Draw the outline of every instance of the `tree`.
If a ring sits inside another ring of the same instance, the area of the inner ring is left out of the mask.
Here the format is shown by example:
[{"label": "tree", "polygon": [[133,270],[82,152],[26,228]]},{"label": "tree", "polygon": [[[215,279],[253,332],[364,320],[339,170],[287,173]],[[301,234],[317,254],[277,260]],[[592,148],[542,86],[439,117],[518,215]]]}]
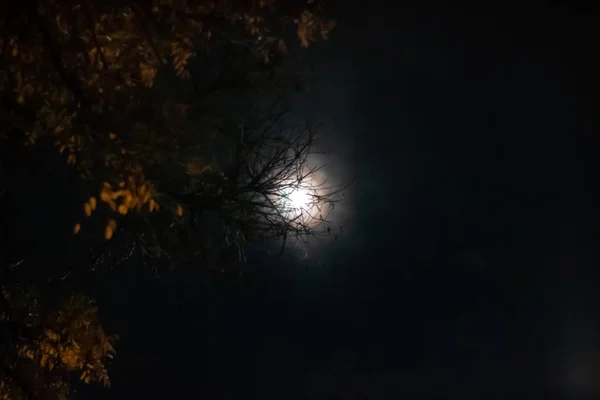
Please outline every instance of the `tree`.
[{"label": "tree", "polygon": [[[155,88],[159,71],[165,75],[170,68],[182,80],[190,80],[190,63],[194,55],[201,62],[237,56],[244,66],[241,70],[229,60],[217,65],[218,79],[202,77],[196,80],[194,97],[205,102],[226,93],[229,102],[236,98],[227,89],[254,88],[269,83],[274,67],[281,55],[287,51],[291,36],[297,36],[302,47],[319,38],[326,38],[335,23],[322,17],[323,7],[318,1],[228,1],[189,0],[182,2],[163,0],[74,1],[30,0],[23,3],[12,3],[0,19],[2,72],[0,78],[6,135],[24,133],[30,146],[49,139],[86,180],[99,183],[100,189],[92,193],[82,206],[83,217],[89,217],[102,205],[111,210],[105,214],[104,239],[111,240],[117,231],[140,243],[145,255],[166,256],[156,232],[166,237],[165,229],[182,228],[180,221],[187,214],[188,226],[194,225],[198,210],[214,210],[226,223],[225,243],[234,237],[237,244],[252,237],[282,237],[311,234],[312,221],[306,220],[306,212],[290,211],[292,192],[310,198],[303,207],[312,213],[332,199],[332,190],[319,189],[310,178],[318,171],[304,166],[315,132],[273,132],[274,123],[281,121],[282,114],[267,115],[265,120],[238,120],[235,126],[223,123],[225,117],[221,111],[192,109],[188,96]],[[213,161],[226,152],[233,155],[225,165]],[[199,156],[199,147],[209,148],[214,154]],[[72,228],[76,234],[86,225],[81,220]],[[319,211],[313,217],[323,220],[323,213]],[[228,69],[237,71],[227,76]]]},{"label": "tree", "polygon": [[[171,266],[198,261],[221,268],[244,260],[244,243],[249,240],[300,237],[317,234],[317,224],[325,223],[328,207],[333,207],[338,190],[319,179],[320,168],[307,165],[316,130],[307,124],[292,129],[284,102],[270,98],[288,84],[278,63],[296,38],[301,48],[326,37],[335,24],[322,16],[323,8],[319,1],[145,0],[25,0],[21,2],[5,2],[0,13],[0,146],[10,147],[10,163],[2,157],[2,173],[16,167],[47,161],[39,156],[40,151],[63,157],[76,184],[88,191],[73,228],[88,256],[55,268],[55,274],[66,277],[75,269],[85,270],[91,264],[118,263],[135,255],[155,264]],[[105,335],[90,299],[73,290],[73,285],[58,284],[43,293],[60,292],[68,301],[50,307],[49,296],[36,294],[35,289],[17,282],[35,282],[39,291],[47,276],[32,281],[26,272],[30,265],[27,248],[11,237],[10,226],[1,225],[3,251],[0,255],[2,288],[0,322],[3,342],[0,395],[9,398],[65,398],[76,379],[108,385],[107,362],[113,351],[113,338]],[[0,183],[0,215],[10,215],[3,194],[20,188]]]},{"label": "tree", "polygon": [[0,399],[38,398],[49,399],[66,399],[71,391],[73,381],[78,379],[86,383],[97,382],[109,387],[110,382],[107,372],[107,361],[112,358],[114,351],[113,345],[116,337],[106,335],[96,316],[96,308],[92,300],[82,295],[72,295],[67,301],[52,308],[47,298],[43,303],[40,297],[34,290],[17,286],[10,290],[3,286],[0,295],[0,332],[2,336],[2,343],[0,373]]},{"label": "tree", "polygon": [[[120,174],[126,171],[127,148],[115,154],[116,161],[92,153],[102,145],[107,145],[117,132],[122,141],[135,142],[137,132],[154,120],[139,120],[129,117],[151,109],[158,97],[149,88],[153,85],[160,66],[170,64],[180,78],[189,78],[188,62],[196,51],[209,52],[224,44],[238,44],[268,58],[275,48],[285,52],[285,32],[276,28],[294,23],[297,27],[298,36],[304,46],[319,32],[324,38],[333,25],[322,21],[309,9],[290,7],[291,2],[263,1],[158,1],[76,1],[31,0],[8,5],[0,22],[2,27],[1,56],[4,65],[0,80],[4,105],[9,114],[4,117],[7,124],[25,130],[31,143],[44,136],[51,136],[61,150],[69,153],[69,161],[87,172],[98,164],[118,164]],[[175,108],[177,118],[185,104]],[[310,1],[311,9],[318,9],[317,2]],[[305,2],[295,2],[298,7]],[[166,124],[174,121],[167,118]]]}]

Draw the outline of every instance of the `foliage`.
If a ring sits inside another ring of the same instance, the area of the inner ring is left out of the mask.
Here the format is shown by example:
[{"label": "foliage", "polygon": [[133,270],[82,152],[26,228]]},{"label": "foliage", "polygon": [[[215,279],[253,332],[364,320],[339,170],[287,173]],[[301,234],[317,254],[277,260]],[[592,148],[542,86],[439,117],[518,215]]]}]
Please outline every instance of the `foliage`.
[{"label": "foliage", "polygon": [[[95,159],[86,151],[94,141],[106,142],[116,136],[107,127],[117,127],[125,137],[135,137],[139,121],[125,121],[123,116],[150,105],[143,101],[154,81],[161,65],[170,65],[180,78],[189,78],[188,61],[198,50],[208,50],[224,41],[239,43],[263,55],[274,51],[274,46],[281,51],[285,38],[279,27],[294,24],[298,27],[298,36],[304,45],[315,38],[318,30],[324,38],[333,24],[320,20],[312,11],[282,5],[275,1],[245,2],[194,0],[179,2],[160,0],[139,2],[133,1],[67,1],[40,0],[11,6],[1,17],[2,35],[0,39],[3,67],[0,77],[0,88],[5,93],[15,120],[21,111],[17,105],[30,105],[36,110],[35,121],[26,129],[32,144],[42,135],[53,135],[57,140],[57,146],[69,154],[68,161],[88,170]],[[121,160],[104,160],[106,164],[120,163],[120,170],[126,169],[128,163],[118,153],[111,155]],[[102,121],[107,120],[107,113],[120,116],[103,123],[97,116],[102,114]],[[121,143],[120,153],[128,153],[126,143]],[[175,105],[181,110],[186,105]],[[311,1],[313,10],[316,3]]]},{"label": "foliage", "polygon": [[17,287],[12,290],[3,287],[0,320],[4,342],[2,371],[0,375],[0,398],[14,399],[29,396],[41,398],[57,399],[66,398],[71,390],[72,379],[77,378],[85,383],[97,382],[109,387],[110,382],[107,372],[107,361],[113,357],[114,351],[113,345],[116,338],[106,335],[96,315],[97,310],[92,300],[82,295],[74,295],[54,309],[45,309],[41,304],[39,296],[31,289]]},{"label": "foliage", "polygon": [[[214,264],[223,267],[233,255],[234,263],[243,260],[245,241],[312,235],[317,224],[322,224],[338,190],[319,179],[319,169],[307,165],[316,130],[309,126],[291,130],[278,101],[273,109],[265,106],[268,91],[282,82],[275,73],[282,56],[297,42],[302,48],[319,39],[325,39],[335,23],[323,17],[323,7],[318,0],[107,0],[28,0],[21,2],[4,2],[0,9],[0,146],[7,143],[27,155],[21,162],[42,162],[35,151],[49,147],[79,176],[77,184],[90,189],[84,197],[72,231],[78,238],[92,236],[103,241],[90,252],[96,263],[119,263],[135,254],[155,263],[173,264],[207,258],[210,248],[216,249]],[[0,399],[37,398],[60,399],[69,397],[75,381],[108,385],[107,362],[112,357],[115,338],[105,335],[92,300],[80,294],[54,306],[31,288],[4,282],[0,296],[0,355]],[[2,250],[0,275],[19,282],[29,257],[19,241],[11,242],[11,232],[3,225],[1,244],[11,243],[11,251]],[[4,193],[16,188],[2,184],[0,195],[2,216],[10,213]],[[299,191],[308,199],[300,206],[289,199]],[[60,272],[70,272],[83,264],[78,259]],[[47,280],[40,273],[35,285]],[[37,207],[45,204],[44,199],[35,199]]]},{"label": "foliage", "polygon": [[[323,224],[339,190],[321,179],[319,168],[307,165],[316,130],[309,125],[292,130],[281,102],[265,100],[283,83],[276,70],[282,57],[295,42],[304,48],[317,39],[325,39],[335,24],[323,17],[323,5],[314,0],[107,0],[28,0],[21,2],[5,2],[0,9],[0,146],[9,143],[23,153],[10,158],[26,163],[43,162],[36,151],[48,148],[79,176],[77,184],[87,189],[71,232],[88,247],[83,238],[96,237],[90,253],[96,264],[122,262],[135,254],[155,264],[173,265],[196,260],[219,267],[244,260],[244,245],[247,240],[298,237],[314,235],[317,224]],[[114,351],[114,338],[106,335],[97,317],[95,304],[87,296],[69,294],[68,301],[55,305],[29,287],[7,284],[6,275],[19,282],[29,262],[26,248],[2,225],[1,241],[5,246],[0,254],[2,285],[0,296],[0,399],[38,398],[63,399],[72,392],[75,382],[109,384],[107,364]],[[17,189],[2,182],[0,214],[10,214],[5,192]],[[59,272],[68,274],[88,261],[78,259]],[[306,198],[300,205],[290,199],[299,192]],[[46,275],[38,274],[36,285],[46,281]],[[36,208],[45,205],[44,199],[35,198]]]},{"label": "foliage", "polygon": [[[104,238],[110,240],[131,211],[137,211],[137,226],[147,226],[152,217],[147,214],[159,212],[164,201],[173,221],[198,204],[178,204],[156,181],[177,172],[184,187],[178,193],[194,191],[204,195],[207,187],[215,187],[213,180],[224,181],[223,166],[197,154],[198,147],[207,147],[223,129],[214,127],[215,111],[189,113],[192,104],[181,96],[154,88],[158,76],[170,70],[183,80],[191,78],[190,61],[195,57],[200,63],[225,50],[226,59],[237,54],[247,54],[268,64],[287,51],[293,35],[304,48],[313,40],[326,38],[335,23],[322,17],[323,5],[314,0],[276,1],[189,0],[185,1],[154,0],[74,1],[38,0],[10,3],[0,18],[0,86],[4,111],[2,119],[8,133],[25,132],[30,146],[41,140],[51,140],[66,159],[86,179],[100,183],[99,191],[91,194],[82,207],[82,216],[90,217],[102,203],[111,209],[104,225]],[[203,87],[200,95],[205,101],[226,85],[218,80],[211,88]],[[253,158],[262,151],[255,145],[253,151],[241,152]],[[84,225],[81,220],[73,226],[73,233],[78,234]],[[278,231],[291,224],[279,220]],[[263,140],[259,144],[266,146],[274,144]],[[226,64],[218,66],[220,71],[228,68]],[[257,226],[257,231],[265,231],[265,226]],[[234,182],[248,186],[238,178]]]}]

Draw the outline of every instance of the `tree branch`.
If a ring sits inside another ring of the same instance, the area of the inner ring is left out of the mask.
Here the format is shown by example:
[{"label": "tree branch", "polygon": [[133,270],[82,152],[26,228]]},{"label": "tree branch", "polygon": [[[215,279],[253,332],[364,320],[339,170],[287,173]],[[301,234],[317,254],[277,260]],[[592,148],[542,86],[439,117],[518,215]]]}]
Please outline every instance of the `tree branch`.
[{"label": "tree branch", "polygon": [[87,105],[88,102],[84,93],[78,82],[69,75],[61,59],[62,51],[59,45],[54,39],[46,24],[37,11],[37,2],[34,0],[30,0],[26,3],[26,11],[43,37],[44,43],[47,47],[47,53],[53,65],[61,79],[69,90],[75,97],[75,99],[83,105]]}]

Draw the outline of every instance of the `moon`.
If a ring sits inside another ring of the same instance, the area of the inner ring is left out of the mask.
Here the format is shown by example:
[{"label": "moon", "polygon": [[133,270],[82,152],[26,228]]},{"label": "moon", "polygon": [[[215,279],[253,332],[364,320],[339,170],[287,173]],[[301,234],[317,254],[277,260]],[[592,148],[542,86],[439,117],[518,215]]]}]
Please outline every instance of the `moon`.
[{"label": "moon", "polygon": [[328,215],[329,211],[322,196],[326,194],[323,188],[324,177],[322,173],[307,177],[304,181],[299,183],[293,182],[289,182],[287,187],[280,193],[279,206],[281,211],[289,221],[297,223],[298,225],[310,228],[314,228],[324,221]]},{"label": "moon", "polygon": [[308,188],[299,185],[295,185],[282,192],[281,203],[280,209],[287,219],[296,221],[300,224],[307,224],[311,226],[315,224],[313,220],[315,219],[314,210],[316,206],[315,201],[315,195],[311,193]]},{"label": "moon", "polygon": [[291,190],[288,196],[288,201],[291,207],[298,209],[306,209],[311,207],[312,197],[308,192],[308,191],[303,188],[296,188]]}]

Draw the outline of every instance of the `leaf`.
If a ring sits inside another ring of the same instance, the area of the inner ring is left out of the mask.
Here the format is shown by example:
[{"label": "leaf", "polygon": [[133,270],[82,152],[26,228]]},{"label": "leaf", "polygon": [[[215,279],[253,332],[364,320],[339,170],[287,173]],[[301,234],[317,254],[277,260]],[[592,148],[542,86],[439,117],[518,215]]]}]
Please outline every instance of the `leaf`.
[{"label": "leaf", "polygon": [[111,226],[106,226],[105,229],[104,236],[106,240],[110,240],[112,238],[113,234],[113,228],[112,230]]},{"label": "leaf", "polygon": [[89,203],[92,211],[96,209],[97,203],[97,199],[93,196],[92,195],[89,199]]},{"label": "leaf", "polygon": [[145,86],[149,88],[152,87],[157,71],[155,68],[150,65],[146,63],[142,62],[141,64],[140,62],[140,70],[142,82],[143,82]]}]

